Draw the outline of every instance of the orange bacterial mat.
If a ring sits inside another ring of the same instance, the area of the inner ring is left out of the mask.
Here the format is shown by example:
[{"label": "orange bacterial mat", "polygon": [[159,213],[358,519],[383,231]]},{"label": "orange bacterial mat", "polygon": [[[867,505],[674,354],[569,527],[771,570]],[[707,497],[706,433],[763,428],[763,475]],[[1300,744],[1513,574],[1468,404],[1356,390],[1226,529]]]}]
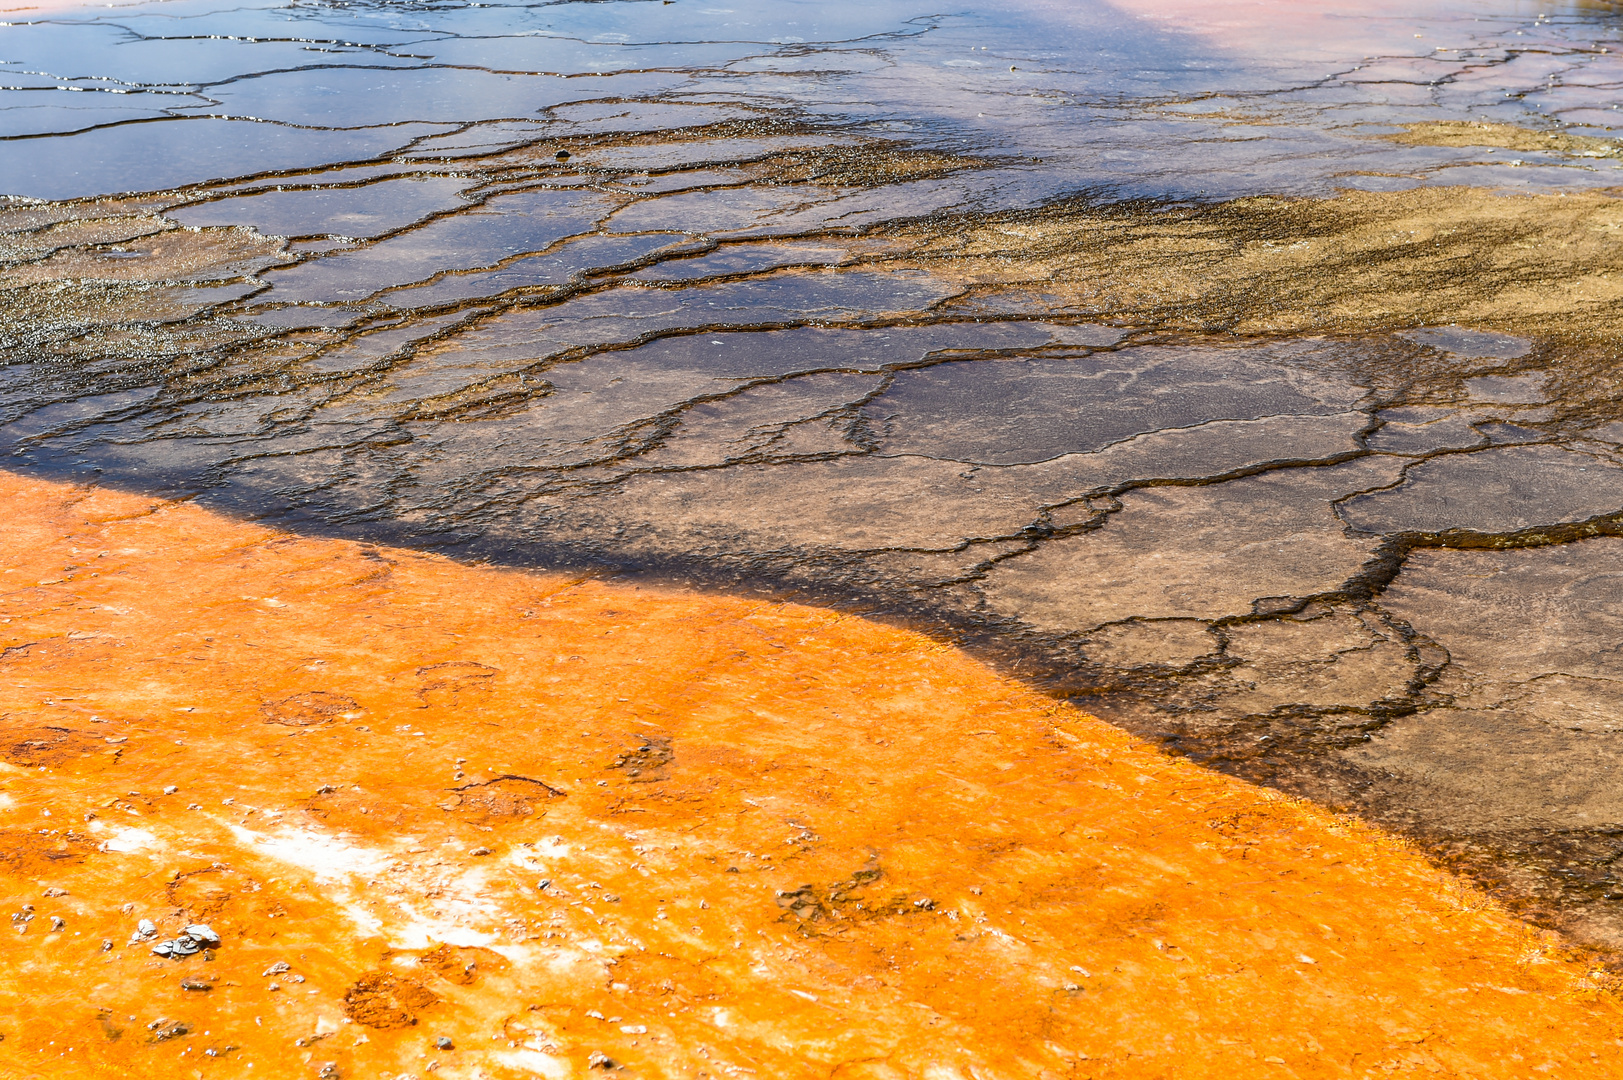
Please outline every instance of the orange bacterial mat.
[{"label": "orange bacterial mat", "polygon": [[[401,550],[289,536],[174,502],[0,475],[0,892],[0,1077],[553,1078],[598,1076],[984,1080],[1089,1077],[1561,1077],[1618,1075],[1623,1019],[1611,977],[1376,830],[1162,755],[1090,716],[1037,695],[927,637],[815,608],[480,568]],[[178,960],[152,952],[196,923],[209,926],[182,943]]]}]

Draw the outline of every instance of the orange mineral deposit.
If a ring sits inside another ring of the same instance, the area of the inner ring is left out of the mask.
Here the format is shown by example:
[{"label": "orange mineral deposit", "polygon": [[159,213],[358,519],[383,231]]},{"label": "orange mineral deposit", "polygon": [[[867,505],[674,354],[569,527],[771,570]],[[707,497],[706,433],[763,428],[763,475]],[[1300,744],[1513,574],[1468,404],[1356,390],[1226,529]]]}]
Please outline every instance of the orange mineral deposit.
[{"label": "orange mineral deposit", "polygon": [[177,502],[0,474],[0,892],[0,1075],[9,1078],[629,1077],[1007,1080],[1084,1077],[1561,1077],[1618,1075],[1623,1018],[1610,978],[1383,833],[1154,752],[1090,716],[1037,695],[925,636],[810,607],[461,565],[410,551],[285,535]]}]

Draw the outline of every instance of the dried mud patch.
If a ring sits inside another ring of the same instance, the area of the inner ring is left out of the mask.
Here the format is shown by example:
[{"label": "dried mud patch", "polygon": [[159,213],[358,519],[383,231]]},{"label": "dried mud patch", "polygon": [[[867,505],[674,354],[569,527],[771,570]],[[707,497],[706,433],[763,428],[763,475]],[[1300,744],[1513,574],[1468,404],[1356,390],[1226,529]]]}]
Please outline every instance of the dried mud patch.
[{"label": "dried mud patch", "polygon": [[17,724],[0,717],[0,760],[22,767],[62,766],[89,756],[109,753],[109,747],[103,736],[54,725],[39,725]]},{"label": "dried mud patch", "polygon": [[323,691],[306,691],[260,706],[265,722],[291,727],[307,727],[331,722],[341,716],[358,717],[363,713],[360,704],[349,696]]},{"label": "dried mud patch", "polygon": [[0,864],[8,876],[50,874],[82,864],[93,849],[92,843],[85,837],[69,831],[63,834],[51,829],[33,830],[8,828],[0,830]]},{"label": "dried mud patch", "polygon": [[380,970],[364,973],[344,994],[344,1011],[349,1018],[368,1027],[387,1030],[412,1026],[417,1023],[419,1012],[436,1004],[439,998],[416,980],[393,972]]}]

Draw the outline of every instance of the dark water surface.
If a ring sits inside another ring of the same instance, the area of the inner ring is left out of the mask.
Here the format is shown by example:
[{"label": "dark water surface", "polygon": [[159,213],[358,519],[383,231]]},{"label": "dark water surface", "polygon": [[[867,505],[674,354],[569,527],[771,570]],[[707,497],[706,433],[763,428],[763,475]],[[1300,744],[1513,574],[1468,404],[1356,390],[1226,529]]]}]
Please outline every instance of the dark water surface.
[{"label": "dark water surface", "polygon": [[1503,192],[1588,192],[1618,186],[1623,21],[1610,5],[1467,2],[1407,5],[1010,3],[948,13],[910,2],[207,3],[172,2],[10,13],[0,32],[0,429],[11,468],[181,495],[287,527],[362,535],[520,565],[612,569],[844,603],[959,637],[1017,672],[1195,758],[1403,827],[1534,913],[1598,942],[1623,943],[1623,509],[1623,426],[1612,354],[1546,335],[1433,326],[1267,339],[1088,319],[1031,291],[995,295],[965,276],[905,263],[897,222],[984,221],[1069,200],[1125,208],[1462,184]]}]

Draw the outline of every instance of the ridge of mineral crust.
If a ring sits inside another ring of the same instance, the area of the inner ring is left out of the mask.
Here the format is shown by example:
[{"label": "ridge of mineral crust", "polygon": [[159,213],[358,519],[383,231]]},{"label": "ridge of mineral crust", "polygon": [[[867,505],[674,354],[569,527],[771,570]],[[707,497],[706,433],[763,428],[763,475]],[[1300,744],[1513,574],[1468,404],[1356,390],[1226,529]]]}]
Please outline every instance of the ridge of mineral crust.
[{"label": "ridge of mineral crust", "polygon": [[[179,502],[0,473],[0,896],[9,918],[0,957],[0,1077],[562,1077],[587,1075],[968,1080],[1038,1077],[1358,1076],[1418,1072],[1441,1076],[1614,1075],[1623,1018],[1599,959],[1521,923],[1387,833],[1153,751],[1091,716],[1038,695],[926,636],[813,607],[462,565],[434,555],[279,533]],[[152,946],[185,936],[196,951],[164,958]]]}]

